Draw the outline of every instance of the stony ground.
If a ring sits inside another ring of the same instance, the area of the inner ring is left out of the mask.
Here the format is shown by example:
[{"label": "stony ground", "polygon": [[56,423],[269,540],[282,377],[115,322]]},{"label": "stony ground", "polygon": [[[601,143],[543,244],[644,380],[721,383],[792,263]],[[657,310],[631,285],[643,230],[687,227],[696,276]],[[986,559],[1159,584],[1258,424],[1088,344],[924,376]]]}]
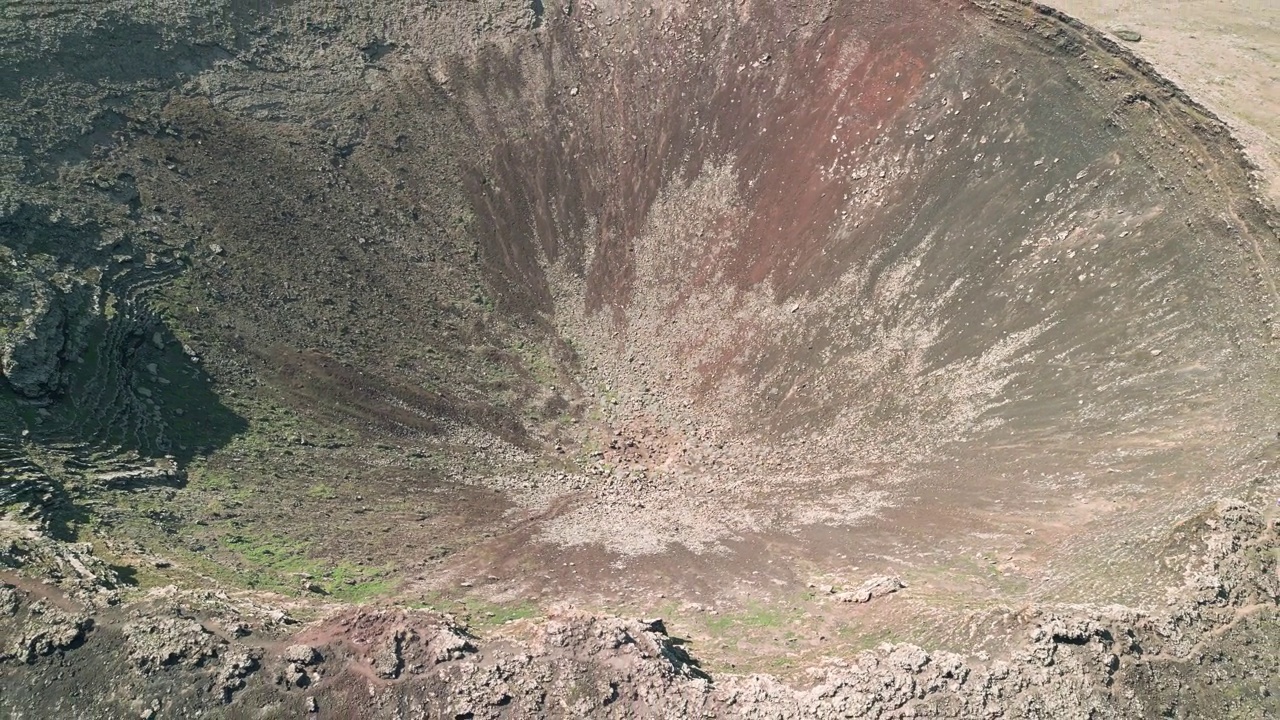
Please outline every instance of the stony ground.
[{"label": "stony ground", "polygon": [[0,23],[0,342],[6,386],[0,396],[0,625],[0,705],[9,716],[632,717],[1263,717],[1275,712],[1277,437],[1277,221],[1222,123],[1140,59],[1182,45],[1125,9],[1143,40],[1121,42],[1025,2],[744,4],[737,13],[679,3],[517,4],[495,0],[420,9],[390,3],[275,7],[255,3],[17,4]]},{"label": "stony ground", "polygon": [[[77,569],[48,586],[6,573],[0,587],[0,622],[6,630],[6,677],[40,677],[38,689],[7,692],[0,700],[8,716],[139,717],[256,716],[487,718],[510,717],[1015,717],[1042,718],[1151,717],[1266,717],[1278,710],[1271,690],[1278,678],[1276,604],[1280,591],[1276,570],[1277,524],[1244,504],[1228,502],[1184,528],[1205,550],[1187,565],[1184,585],[1168,588],[1168,603],[1155,610],[1110,606],[1047,606],[1020,610],[1017,624],[1026,628],[1006,657],[927,650],[914,644],[889,643],[807,667],[803,682],[788,685],[764,674],[706,673],[660,620],[627,620],[561,611],[537,621],[513,620],[479,633],[453,616],[396,606],[324,610],[325,619],[305,625],[277,604],[262,604],[249,594],[159,589],[121,606],[116,575],[86,557],[89,548],[67,547],[33,533],[7,538],[6,562],[22,554],[25,566],[64,559]],[[874,601],[899,585],[882,583],[841,601]]]}]

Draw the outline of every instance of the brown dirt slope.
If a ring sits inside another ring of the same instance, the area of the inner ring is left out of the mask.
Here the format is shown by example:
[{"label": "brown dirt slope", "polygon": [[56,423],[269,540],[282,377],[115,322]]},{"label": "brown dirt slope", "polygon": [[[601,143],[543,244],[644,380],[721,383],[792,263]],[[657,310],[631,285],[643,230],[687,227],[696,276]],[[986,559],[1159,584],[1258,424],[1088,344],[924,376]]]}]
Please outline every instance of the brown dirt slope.
[{"label": "brown dirt slope", "polygon": [[1265,174],[1266,193],[1273,204],[1280,204],[1280,7],[1267,0],[1212,0],[1165,2],[1149,2],[1134,0],[1058,0],[1049,3],[1105,31],[1128,28],[1141,34],[1141,41],[1132,45],[1135,52],[1150,60],[1165,74],[1227,120]]}]

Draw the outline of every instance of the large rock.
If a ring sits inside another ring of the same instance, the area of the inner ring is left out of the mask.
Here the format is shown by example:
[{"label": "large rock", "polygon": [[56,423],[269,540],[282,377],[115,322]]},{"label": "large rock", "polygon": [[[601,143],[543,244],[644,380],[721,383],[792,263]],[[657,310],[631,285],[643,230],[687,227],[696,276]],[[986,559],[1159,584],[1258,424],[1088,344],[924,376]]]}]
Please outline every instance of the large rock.
[{"label": "large rock", "polygon": [[29,398],[43,397],[57,390],[61,383],[65,364],[76,358],[82,348],[86,330],[93,317],[91,289],[83,280],[65,273],[42,270],[35,274],[28,268],[23,267],[14,272],[0,274],[0,371],[16,391]]},{"label": "large rock", "polygon": [[321,659],[319,652],[312,646],[304,644],[297,644],[289,646],[285,651],[283,655],[284,659],[292,663],[303,666],[308,666],[319,662]]},{"label": "large rock", "polygon": [[61,302],[51,287],[42,284],[29,297],[16,327],[10,328],[0,348],[0,368],[13,388],[27,397],[37,397],[47,394],[57,383],[61,354],[66,342],[66,314]]},{"label": "large rock", "polygon": [[906,586],[898,576],[878,576],[870,579],[854,590],[837,594],[836,598],[841,602],[864,603],[876,598],[892,594]]}]

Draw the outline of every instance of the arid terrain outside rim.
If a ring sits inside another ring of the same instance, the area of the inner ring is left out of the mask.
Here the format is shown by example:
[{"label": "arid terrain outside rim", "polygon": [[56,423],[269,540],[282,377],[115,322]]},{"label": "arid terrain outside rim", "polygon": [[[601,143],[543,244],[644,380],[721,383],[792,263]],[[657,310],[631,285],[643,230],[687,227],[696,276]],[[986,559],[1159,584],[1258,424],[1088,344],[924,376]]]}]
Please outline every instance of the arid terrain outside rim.
[{"label": "arid terrain outside rim", "polygon": [[1092,28],[1053,8],[1018,0],[634,1],[263,2],[204,0],[76,3],[16,1],[0,12],[0,717],[22,718],[686,718],[1252,718],[1279,715],[1280,261],[1268,127],[1222,95],[1240,135],[1140,56],[1143,34],[1126,27]]}]

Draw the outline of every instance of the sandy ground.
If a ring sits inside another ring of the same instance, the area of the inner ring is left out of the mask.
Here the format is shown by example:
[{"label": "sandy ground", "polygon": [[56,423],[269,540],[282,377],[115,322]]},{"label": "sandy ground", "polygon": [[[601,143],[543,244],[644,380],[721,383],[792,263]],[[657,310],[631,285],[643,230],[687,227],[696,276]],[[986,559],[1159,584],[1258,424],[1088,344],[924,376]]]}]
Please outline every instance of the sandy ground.
[{"label": "sandy ground", "polygon": [[1049,0],[1051,4],[1103,30],[1132,29],[1142,34],[1142,40],[1129,46],[1228,122],[1265,174],[1263,189],[1274,205],[1280,205],[1280,1],[1263,0]]}]

